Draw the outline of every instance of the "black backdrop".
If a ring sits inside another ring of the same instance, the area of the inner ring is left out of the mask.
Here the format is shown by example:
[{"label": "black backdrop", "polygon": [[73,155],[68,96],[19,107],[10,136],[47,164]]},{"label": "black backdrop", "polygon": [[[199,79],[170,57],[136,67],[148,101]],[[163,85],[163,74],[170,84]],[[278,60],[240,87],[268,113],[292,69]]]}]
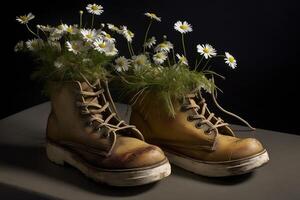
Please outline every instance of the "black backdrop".
[{"label": "black backdrop", "polygon": [[[296,0],[247,0],[243,1],[233,0],[211,0],[207,1],[195,0],[168,0],[163,1],[153,0],[106,0],[84,1],[80,0],[64,1],[43,1],[27,0],[25,1],[7,1],[1,5],[1,19],[2,23],[1,32],[2,37],[1,70],[1,118],[47,100],[40,92],[41,86],[28,78],[35,65],[27,55],[20,55],[13,52],[14,45],[17,41],[30,37],[24,27],[16,23],[15,16],[31,12],[35,14],[36,18],[33,23],[46,24],[58,23],[61,19],[66,23],[78,23],[78,9],[84,9],[86,4],[95,2],[104,6],[105,12],[98,19],[97,23],[109,21],[116,24],[125,24],[136,33],[136,42],[140,44],[146,28],[146,20],[142,13],[149,11],[157,13],[164,21],[154,26],[151,33],[159,37],[166,33],[175,44],[180,42],[179,34],[173,30],[173,24],[178,20],[186,20],[193,25],[194,31],[187,36],[188,52],[195,54],[195,44],[210,43],[220,51],[228,50],[238,59],[238,68],[234,71],[223,65],[215,63],[214,69],[227,77],[226,81],[218,81],[218,85],[225,93],[219,96],[219,100],[224,107],[244,117],[257,127],[262,128],[300,134],[299,121],[298,73],[299,39],[299,7]],[[236,122],[225,116],[229,121]]]}]

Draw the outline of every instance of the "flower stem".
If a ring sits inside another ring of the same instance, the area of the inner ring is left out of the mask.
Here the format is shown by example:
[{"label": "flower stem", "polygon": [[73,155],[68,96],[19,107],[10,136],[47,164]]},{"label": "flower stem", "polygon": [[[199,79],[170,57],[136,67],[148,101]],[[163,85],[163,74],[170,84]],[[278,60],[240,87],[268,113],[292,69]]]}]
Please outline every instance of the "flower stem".
[{"label": "flower stem", "polygon": [[82,18],[83,12],[80,12],[80,23],[79,27],[81,30],[82,26]]},{"label": "flower stem", "polygon": [[171,64],[168,53],[167,55],[167,59],[169,67],[171,67]]},{"label": "flower stem", "polygon": [[28,25],[27,23],[26,26],[29,32],[33,34],[35,36],[39,38],[40,38],[39,35],[38,35],[34,32],[32,31]]},{"label": "flower stem", "polygon": [[135,53],[133,49],[132,43],[129,43],[132,54],[135,55]]},{"label": "flower stem", "polygon": [[131,43],[127,42],[128,49],[131,57],[132,55],[133,57],[133,54],[131,50],[130,44]]},{"label": "flower stem", "polygon": [[172,51],[174,66],[176,62],[176,60],[174,48],[172,48]]},{"label": "flower stem", "polygon": [[146,48],[145,44],[146,44],[149,31],[152,24],[152,19],[151,19],[148,26],[145,34],[143,51],[145,54]]},{"label": "flower stem", "polygon": [[209,62],[211,58],[209,58],[206,63],[202,69],[202,71],[205,69]]},{"label": "flower stem", "polygon": [[204,57],[203,55],[199,62],[195,68],[195,72],[197,70],[202,61]]},{"label": "flower stem", "polygon": [[92,15],[91,28],[93,28],[94,22],[94,14]]},{"label": "flower stem", "polygon": [[182,38],[181,36],[183,49],[184,53],[184,56],[187,57],[186,54],[185,44],[184,39],[184,34],[181,34]]}]

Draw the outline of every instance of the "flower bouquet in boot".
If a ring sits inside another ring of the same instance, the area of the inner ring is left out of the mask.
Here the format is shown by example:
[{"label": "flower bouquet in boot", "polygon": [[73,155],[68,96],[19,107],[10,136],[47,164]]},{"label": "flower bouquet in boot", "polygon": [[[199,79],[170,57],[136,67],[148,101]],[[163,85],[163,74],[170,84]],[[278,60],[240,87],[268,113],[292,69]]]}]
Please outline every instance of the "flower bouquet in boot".
[{"label": "flower bouquet in boot", "polygon": [[170,165],[162,150],[145,142],[142,134],[135,126],[127,124],[119,117],[108,88],[107,81],[109,74],[106,68],[118,52],[115,46],[115,39],[106,32],[104,23],[97,29],[93,26],[95,17],[103,12],[102,6],[94,4],[85,7],[91,15],[92,21],[88,28],[82,26],[82,19],[83,11],[79,11],[80,19],[79,25],[68,25],[63,23],[56,26],[36,25],[38,31],[34,32],[27,23],[35,17],[32,13],[16,18],[23,25],[33,34],[34,38],[25,42],[19,42],[14,50],[27,52],[37,58],[39,66],[33,76],[43,81],[51,100],[51,112],[49,116],[46,133],[47,141],[47,155],[50,160],[60,165],[67,163],[79,169],[82,173],[96,181],[116,186],[130,186],[146,184],[162,179],[170,174]]},{"label": "flower bouquet in boot", "polygon": [[185,35],[192,31],[192,26],[186,21],[179,21],[174,24],[174,29],[180,33],[182,44],[178,46],[182,53],[176,53],[174,45],[164,35],[158,45],[156,38],[149,35],[150,26],[155,22],[160,22],[161,18],[152,13],[144,13],[150,21],[145,37],[142,53],[136,55],[131,45],[133,34],[127,35],[128,29],[117,28],[113,26],[113,30],[124,35],[127,40],[131,58],[127,59],[123,56],[115,59],[115,70],[122,82],[123,92],[131,96],[132,113],[130,122],[143,132],[146,141],[160,146],[164,151],[171,162],[187,170],[201,175],[215,177],[236,175],[250,172],[268,162],[269,158],[266,150],[260,142],[253,138],[240,138],[234,135],[230,125],[210,111],[203,96],[204,92],[211,94],[214,104],[222,111],[240,120],[250,128],[254,130],[246,121],[234,114],[223,109],[216,100],[216,95],[218,88],[215,84],[214,77],[223,77],[210,69],[212,59],[223,59],[233,70],[238,65],[235,59],[229,52],[219,55],[215,49],[209,44],[196,45],[197,53],[197,60],[193,64],[188,60],[185,45]]}]

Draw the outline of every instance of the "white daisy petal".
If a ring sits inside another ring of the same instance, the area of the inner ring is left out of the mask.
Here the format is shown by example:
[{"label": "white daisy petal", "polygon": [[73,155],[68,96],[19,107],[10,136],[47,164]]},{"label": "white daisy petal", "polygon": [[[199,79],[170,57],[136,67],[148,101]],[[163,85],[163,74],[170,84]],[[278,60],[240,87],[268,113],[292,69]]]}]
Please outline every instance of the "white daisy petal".
[{"label": "white daisy petal", "polygon": [[170,50],[174,48],[173,44],[172,43],[168,41],[165,41],[159,44],[155,47],[155,51],[158,52],[162,51],[166,52],[170,52]]},{"label": "white daisy petal", "polygon": [[153,13],[148,12],[144,14],[146,15],[144,16],[146,16],[159,22],[161,22],[161,18],[157,16],[157,15]]},{"label": "white daisy petal", "polygon": [[134,67],[135,71],[136,70],[142,69],[141,68],[146,66],[150,64],[150,62],[147,57],[146,55],[142,54],[135,56],[132,57],[132,62],[131,62]]},{"label": "white daisy petal", "polygon": [[31,13],[29,13],[29,14],[21,16],[16,17],[16,19],[19,23],[23,24],[27,24],[30,20],[34,19],[36,17]]},{"label": "white daisy petal", "polygon": [[120,57],[115,60],[115,66],[114,64],[115,69],[119,72],[124,71],[128,71],[129,67],[130,61],[123,56]]},{"label": "white daisy petal", "polygon": [[184,55],[176,54],[177,59],[178,57],[179,62],[177,63],[181,64],[188,65],[188,61],[186,57]]},{"label": "white daisy petal", "polygon": [[96,30],[94,29],[81,29],[80,32],[84,40],[88,42],[91,42],[96,38],[97,34]]},{"label": "white daisy petal", "polygon": [[131,43],[134,36],[134,33],[129,30],[126,26],[122,26],[121,29],[121,33],[125,38],[127,41]]},{"label": "white daisy petal", "polygon": [[224,59],[226,64],[227,64],[233,69],[235,69],[237,66],[237,61],[235,59],[230,53],[226,52],[225,53],[225,58]]},{"label": "white daisy petal", "polygon": [[56,61],[55,60],[54,65],[57,69],[61,69],[59,68],[63,67],[63,63],[59,62],[61,61]]},{"label": "white daisy petal", "polygon": [[67,41],[66,44],[66,46],[68,50],[69,51],[77,55],[78,54],[83,50],[83,45],[82,41]]},{"label": "white daisy petal", "polygon": [[26,47],[31,51],[35,51],[41,49],[44,45],[44,41],[40,39],[34,39],[26,41]]},{"label": "white daisy petal", "polygon": [[102,6],[101,5],[93,4],[88,4],[86,8],[88,12],[94,15],[101,15],[104,11]]},{"label": "white daisy petal", "polygon": [[152,37],[148,39],[144,45],[144,47],[149,48],[153,47],[154,44],[155,46],[156,42],[156,38],[154,37]]},{"label": "white daisy petal", "polygon": [[165,52],[159,52],[153,55],[153,61],[157,64],[161,64],[165,62],[167,58],[167,56]]},{"label": "white daisy petal", "polygon": [[183,34],[190,32],[192,32],[193,28],[192,30],[192,25],[185,21],[184,22],[178,21],[174,24],[174,29]]},{"label": "white daisy petal", "polygon": [[216,51],[212,46],[208,44],[202,45],[198,44],[200,45],[197,45],[197,52],[204,56],[206,60],[207,59],[213,57],[217,55]]}]

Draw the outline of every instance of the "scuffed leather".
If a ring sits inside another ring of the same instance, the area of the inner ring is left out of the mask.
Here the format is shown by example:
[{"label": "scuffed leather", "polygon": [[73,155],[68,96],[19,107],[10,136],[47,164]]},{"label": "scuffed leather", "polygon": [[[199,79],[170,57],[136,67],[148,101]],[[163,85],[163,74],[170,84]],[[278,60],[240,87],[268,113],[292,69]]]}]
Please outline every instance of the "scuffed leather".
[{"label": "scuffed leather", "polygon": [[165,159],[164,153],[158,147],[149,144],[138,138],[133,138],[134,134],[117,135],[116,142],[114,147],[109,155],[106,154],[111,146],[111,142],[110,138],[99,136],[99,133],[87,124],[87,119],[80,113],[80,109],[76,105],[76,101],[78,101],[78,92],[81,88],[82,83],[76,82],[66,82],[55,88],[51,95],[51,112],[48,119],[47,129],[46,134],[49,141],[68,149],[73,152],[84,161],[96,167],[110,169],[123,169],[145,167],[157,164]]},{"label": "scuffed leather", "polygon": [[205,161],[212,161],[219,162],[246,158],[262,152],[264,149],[262,145],[258,140],[251,138],[242,139],[234,136],[229,132],[227,127],[223,127],[218,130],[219,134],[213,132],[210,134],[206,134],[202,129],[196,128],[196,122],[187,120],[192,111],[181,111],[180,101],[173,101],[174,106],[176,113],[175,117],[170,116],[163,108],[163,103],[154,93],[144,98],[142,102],[138,102],[134,105],[133,105],[130,123],[136,126],[141,131],[142,131],[146,141],[157,145],[164,149],[195,159]]}]

